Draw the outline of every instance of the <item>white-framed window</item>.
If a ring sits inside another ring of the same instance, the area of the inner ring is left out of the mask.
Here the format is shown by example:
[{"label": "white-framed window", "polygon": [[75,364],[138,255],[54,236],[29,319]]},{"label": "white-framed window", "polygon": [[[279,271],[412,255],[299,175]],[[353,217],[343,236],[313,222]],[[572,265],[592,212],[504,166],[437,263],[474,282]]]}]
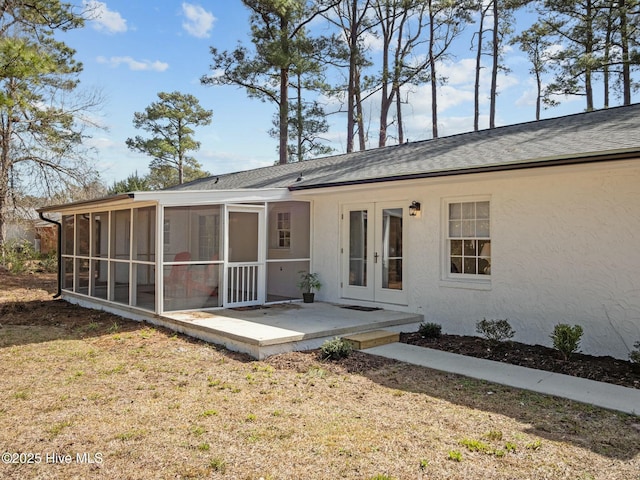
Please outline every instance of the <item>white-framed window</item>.
[{"label": "white-framed window", "polygon": [[475,201],[448,201],[446,205],[447,225],[446,224],[447,278],[487,279],[491,276],[491,246],[490,215],[490,201],[486,199]]},{"label": "white-framed window", "polygon": [[288,211],[286,212],[278,212],[277,215],[276,224],[277,244],[278,248],[290,248],[291,244],[291,215]]}]

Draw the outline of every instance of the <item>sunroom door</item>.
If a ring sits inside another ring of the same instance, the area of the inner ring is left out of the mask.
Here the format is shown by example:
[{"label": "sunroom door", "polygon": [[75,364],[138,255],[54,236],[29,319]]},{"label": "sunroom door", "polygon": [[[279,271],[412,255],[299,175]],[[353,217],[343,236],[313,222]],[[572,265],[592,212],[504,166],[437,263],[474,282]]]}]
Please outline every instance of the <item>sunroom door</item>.
[{"label": "sunroom door", "polygon": [[342,297],[354,299],[397,304],[406,304],[406,287],[404,279],[405,256],[404,251],[404,230],[406,223],[406,207],[397,203],[367,203],[361,204],[344,205],[342,214],[343,230],[343,241],[341,249],[343,261]]},{"label": "sunroom door", "polygon": [[225,275],[225,287],[224,307],[232,307],[249,306],[263,304],[265,300],[265,223],[264,219],[265,211],[264,207],[244,206],[229,206],[227,210],[227,249]]}]

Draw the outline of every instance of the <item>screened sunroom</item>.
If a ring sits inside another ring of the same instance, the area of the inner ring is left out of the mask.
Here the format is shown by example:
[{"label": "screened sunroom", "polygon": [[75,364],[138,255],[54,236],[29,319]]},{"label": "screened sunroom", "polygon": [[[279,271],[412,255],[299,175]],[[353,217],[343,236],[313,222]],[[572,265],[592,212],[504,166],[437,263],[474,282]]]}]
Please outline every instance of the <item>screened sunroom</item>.
[{"label": "screened sunroom", "polygon": [[60,288],[63,294],[117,307],[157,313],[247,306],[298,299],[302,296],[297,286],[299,272],[310,270],[310,203],[290,200],[282,189],[262,190],[252,196],[251,192],[139,192],[92,201],[42,209],[43,214],[53,211],[61,212],[61,271]]}]

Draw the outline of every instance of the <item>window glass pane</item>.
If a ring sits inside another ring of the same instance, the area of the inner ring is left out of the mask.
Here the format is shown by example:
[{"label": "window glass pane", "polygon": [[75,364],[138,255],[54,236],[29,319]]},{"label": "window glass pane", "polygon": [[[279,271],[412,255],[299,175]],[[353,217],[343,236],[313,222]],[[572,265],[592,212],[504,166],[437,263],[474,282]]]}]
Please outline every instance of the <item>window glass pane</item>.
[{"label": "window glass pane", "polygon": [[99,257],[106,258],[108,255],[108,248],[109,216],[109,212],[92,213],[93,243],[93,249],[91,253],[92,257]]},{"label": "window glass pane", "polygon": [[476,266],[476,259],[475,257],[469,258],[465,257],[464,259],[464,263],[463,272],[461,273],[470,274],[475,274],[477,273]]},{"label": "window glass pane", "polygon": [[491,274],[491,241],[479,241],[480,257],[478,261],[478,274],[489,275]]},{"label": "window glass pane", "polygon": [[465,202],[467,203],[462,203],[462,218],[465,219],[474,219],[475,217],[475,203],[471,202]]},{"label": "window glass pane", "polygon": [[382,221],[383,223],[381,243],[382,247],[382,288],[401,290],[403,285],[403,273],[402,269],[403,263],[403,211],[400,207],[395,209],[383,209],[382,214]]},{"label": "window glass pane", "polygon": [[462,240],[452,240],[451,243],[451,255],[460,256],[462,256]]},{"label": "window glass pane", "polygon": [[476,236],[479,237],[485,237],[485,238],[490,236],[490,225],[489,220],[478,220],[476,223]]},{"label": "window glass pane", "polygon": [[476,205],[476,218],[479,219],[489,219],[489,203],[490,202],[487,201],[483,202],[477,202]]},{"label": "window glass pane", "polygon": [[462,223],[462,237],[475,237],[475,220],[463,220]]},{"label": "window glass pane", "polygon": [[462,208],[460,203],[453,203],[449,205],[449,219],[461,219],[462,217]]},{"label": "window glass pane", "polygon": [[452,237],[461,237],[462,235],[462,224],[460,220],[453,220],[449,222],[449,236]]},{"label": "window glass pane", "polygon": [[476,241],[474,240],[465,240],[463,246],[463,254],[465,257],[472,256],[476,256]]},{"label": "window glass pane", "polygon": [[350,211],[349,216],[349,230],[350,234],[349,241],[349,285],[360,286],[367,286],[367,210],[360,210],[356,211]]},{"label": "window glass pane", "polygon": [[74,215],[69,215],[67,216],[63,216],[62,221],[63,226],[62,230],[63,240],[63,254],[68,255],[74,255]]},{"label": "window glass pane", "polygon": [[451,268],[450,273],[462,273],[462,257],[455,256],[451,256]]}]

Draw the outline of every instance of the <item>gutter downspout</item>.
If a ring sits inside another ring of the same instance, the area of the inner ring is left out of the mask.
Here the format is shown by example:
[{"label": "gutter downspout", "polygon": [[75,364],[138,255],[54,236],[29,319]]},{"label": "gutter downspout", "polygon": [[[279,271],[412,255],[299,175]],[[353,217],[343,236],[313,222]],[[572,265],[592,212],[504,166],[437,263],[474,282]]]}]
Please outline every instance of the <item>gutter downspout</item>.
[{"label": "gutter downspout", "polygon": [[61,297],[62,275],[62,258],[61,254],[62,246],[62,225],[60,222],[44,217],[42,212],[38,212],[40,219],[46,222],[51,223],[57,225],[57,257],[58,262],[57,283],[57,293],[52,297],[55,299]]}]

